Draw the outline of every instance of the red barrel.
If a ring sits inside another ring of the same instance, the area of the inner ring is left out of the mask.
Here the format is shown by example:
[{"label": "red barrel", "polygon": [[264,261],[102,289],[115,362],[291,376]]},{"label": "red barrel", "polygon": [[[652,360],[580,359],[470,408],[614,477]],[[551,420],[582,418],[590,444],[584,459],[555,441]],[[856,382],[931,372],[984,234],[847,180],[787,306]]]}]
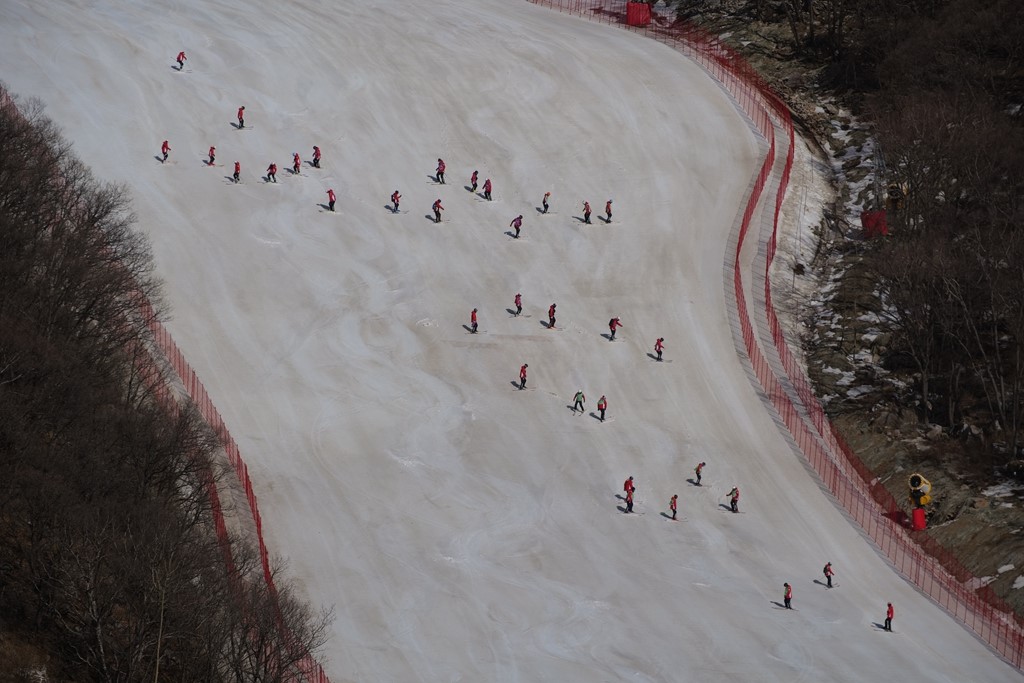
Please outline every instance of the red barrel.
[{"label": "red barrel", "polygon": [[922,508],[915,508],[912,512],[912,528],[916,531],[923,530],[927,527],[925,510]]},{"label": "red barrel", "polygon": [[649,4],[645,2],[627,2],[626,9],[626,23],[630,26],[645,26],[649,24],[651,20],[651,8]]}]

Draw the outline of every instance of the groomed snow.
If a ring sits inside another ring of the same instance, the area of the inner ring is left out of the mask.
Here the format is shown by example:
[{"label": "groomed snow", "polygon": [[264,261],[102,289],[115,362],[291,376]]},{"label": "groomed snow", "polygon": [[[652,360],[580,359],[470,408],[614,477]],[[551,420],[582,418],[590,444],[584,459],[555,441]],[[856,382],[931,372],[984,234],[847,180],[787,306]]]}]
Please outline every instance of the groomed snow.
[{"label": "groomed snow", "polygon": [[[324,663],[333,681],[710,681],[1019,680],[1018,674],[891,570],[827,497],[776,429],[735,350],[723,285],[726,244],[764,149],[722,91],[696,65],[655,41],[511,0],[244,3],[236,0],[14,2],[0,3],[3,79],[17,94],[40,97],[98,176],[130,185],[141,228],[150,235],[173,315],[169,327],[223,414],[251,468],[271,549],[289,558],[289,571],[311,601],[338,609]],[[495,201],[488,203],[462,189],[474,167],[495,182]],[[308,159],[314,143],[324,150],[323,169],[290,176],[292,151]],[[636,477],[638,515],[623,515],[616,497],[627,475]],[[724,495],[734,484],[742,487],[741,516],[726,512]],[[879,631],[887,600],[896,604],[895,635]],[[588,414],[574,416],[567,407],[577,388],[586,391]],[[826,560],[834,565],[838,588],[828,591],[817,583]],[[794,613],[777,608],[784,580],[794,584]],[[612,315],[626,324],[615,344],[601,338]],[[606,393],[611,421],[601,424],[588,413]],[[529,317],[511,319],[506,310],[519,290]],[[657,364],[647,354],[660,335],[671,363]],[[680,523],[661,515],[673,493],[680,494]],[[439,156],[448,163],[447,186],[429,180]],[[702,489],[686,483],[700,459],[708,462]],[[558,302],[558,332],[541,326],[551,302]],[[524,240],[512,241],[503,233],[521,212]],[[512,388],[523,362],[530,364],[528,392]],[[338,193],[338,215],[322,212],[328,187]],[[438,197],[447,209],[438,226],[425,217]],[[595,208],[594,226],[577,221],[584,198]],[[473,307],[479,308],[482,336],[464,330]],[[280,169],[276,187],[258,178],[272,160]],[[253,131],[236,131],[231,124],[241,104]],[[384,209],[396,187],[403,195],[400,216]],[[535,211],[545,190],[552,190],[552,216]],[[606,199],[614,198],[614,223],[598,221]],[[234,160],[242,162],[243,185],[227,183]],[[170,68],[181,48],[189,54],[185,74]],[[173,165],[153,158],[168,138]],[[202,165],[211,144],[223,168]]]}]

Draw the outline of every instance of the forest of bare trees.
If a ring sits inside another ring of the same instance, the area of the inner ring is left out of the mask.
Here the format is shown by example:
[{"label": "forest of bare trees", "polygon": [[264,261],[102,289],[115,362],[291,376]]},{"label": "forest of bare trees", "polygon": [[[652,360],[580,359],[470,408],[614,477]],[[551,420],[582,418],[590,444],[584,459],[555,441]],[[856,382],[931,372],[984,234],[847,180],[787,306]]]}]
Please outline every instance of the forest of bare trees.
[{"label": "forest of bare trees", "polygon": [[844,100],[871,122],[887,175],[881,187],[891,183],[901,188],[888,206],[890,237],[865,246],[863,262],[879,289],[892,336],[884,362],[892,369],[911,372],[916,397],[910,403],[922,423],[939,424],[950,432],[967,429],[982,436],[983,461],[994,466],[1019,463],[1024,443],[1024,256],[1024,134],[1024,3],[1014,0],[666,0],[680,15],[704,23],[726,15],[780,28],[770,35],[786,37],[777,52],[808,71],[822,74],[817,83]]},{"label": "forest of bare trees", "polygon": [[219,477],[214,436],[189,406],[171,410],[154,390],[163,380],[146,360],[147,322],[138,311],[138,295],[160,302],[147,242],[134,228],[126,189],[99,183],[81,163],[37,102],[0,107],[0,347],[0,680],[99,681],[271,682],[289,680],[296,662],[324,643],[331,613],[306,606],[284,577],[278,576],[276,595],[266,586],[259,555],[243,539],[232,539],[226,549],[215,533],[207,490]]}]

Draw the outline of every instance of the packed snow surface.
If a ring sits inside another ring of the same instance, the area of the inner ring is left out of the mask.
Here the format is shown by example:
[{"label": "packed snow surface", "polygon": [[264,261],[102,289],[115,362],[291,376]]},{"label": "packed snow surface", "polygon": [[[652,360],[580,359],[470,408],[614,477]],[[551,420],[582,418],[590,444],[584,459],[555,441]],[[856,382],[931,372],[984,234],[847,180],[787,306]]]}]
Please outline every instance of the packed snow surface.
[{"label": "packed snow surface", "polygon": [[[289,572],[307,598],[338,610],[323,660],[333,681],[864,681],[906,676],[919,681],[1009,681],[1019,675],[893,571],[827,497],[777,430],[736,352],[724,288],[728,240],[765,149],[723,91],[694,63],[656,41],[518,1],[480,0],[248,3],[235,0],[8,2],[0,3],[3,80],[19,95],[40,97],[97,176],[130,186],[140,227],[150,236],[173,316],[169,327],[224,415],[251,469],[271,550],[289,558]],[[464,189],[473,169],[495,183],[490,203]],[[632,474],[637,484],[636,515],[618,511],[623,480]],[[896,605],[895,634],[880,631],[887,600]],[[726,511],[724,493],[740,486],[740,515]],[[613,315],[625,323],[613,344],[601,336]],[[778,609],[785,581],[794,585],[794,611]],[[662,515],[673,492],[680,494],[680,522]],[[656,337],[665,337],[667,364],[649,357]],[[609,420],[602,424],[589,411],[606,394]],[[686,482],[701,459],[707,462],[701,489]],[[826,561],[834,563],[836,589],[819,584]],[[586,414],[568,410],[574,392],[587,394]],[[431,179],[439,156],[447,162],[447,185]],[[518,214],[524,215],[522,240],[504,234]],[[305,164],[315,143],[323,150],[323,169]],[[523,363],[530,364],[527,391],[513,387]],[[280,167],[276,186],[260,178],[270,161]],[[515,293],[522,292],[526,316],[509,316]],[[323,210],[329,187],[339,195],[336,215]],[[578,220],[584,199],[594,207],[593,226]],[[437,226],[427,216],[438,197],[446,209]],[[401,191],[402,214],[385,208],[394,189]],[[293,151],[305,160],[300,177],[289,173]],[[544,326],[552,302],[557,302],[557,331]],[[612,224],[599,220],[608,198],[615,200]],[[169,164],[155,158],[164,138],[172,148]],[[228,182],[235,160],[242,162],[242,185]],[[551,191],[552,214],[537,212],[544,191]],[[463,329],[478,307],[481,334]],[[241,105],[246,105],[246,131],[232,126]],[[183,73],[172,68],[179,49],[189,56]],[[203,163],[212,144],[220,167]]]}]

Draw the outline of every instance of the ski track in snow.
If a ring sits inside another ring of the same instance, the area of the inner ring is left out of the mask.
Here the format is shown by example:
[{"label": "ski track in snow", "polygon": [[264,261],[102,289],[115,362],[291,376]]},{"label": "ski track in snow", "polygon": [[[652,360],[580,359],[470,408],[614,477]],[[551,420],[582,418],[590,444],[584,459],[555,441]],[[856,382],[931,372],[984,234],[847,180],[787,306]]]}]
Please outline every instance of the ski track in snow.
[{"label": "ski track in snow", "polygon": [[[271,552],[285,556],[302,595],[338,610],[323,661],[333,681],[569,681],[886,680],[902,670],[928,681],[1011,681],[1019,676],[891,570],[823,493],[775,429],[735,352],[723,282],[729,236],[764,149],[722,91],[698,66],[655,41],[522,2],[437,0],[404,3],[298,0],[285,6],[179,0],[172,9],[117,0],[42,3],[14,0],[0,6],[6,84],[22,97],[38,96],[99,178],[131,186],[140,228],[149,235],[173,316],[168,326],[224,416],[251,470]],[[208,150],[258,174],[274,161],[281,171],[277,187],[255,180],[230,188],[173,150],[165,166],[152,159],[165,138],[175,150]],[[609,400],[613,426],[565,416],[565,399],[578,389]],[[585,199],[596,208],[615,198],[615,223],[581,229],[575,219]],[[876,640],[872,630],[890,600],[896,605],[900,644]],[[627,475],[636,476],[638,518],[626,519],[613,495]],[[315,143],[322,147],[326,172],[288,173],[292,151],[308,158]],[[494,180],[495,202],[479,201],[462,188],[473,169]],[[488,330],[485,343],[454,343],[474,306]],[[526,215],[529,240],[510,249],[502,232],[517,212]],[[827,560],[843,578],[843,591],[822,591],[812,583]],[[730,486],[741,486],[743,515],[718,514]],[[772,610],[785,580],[793,584],[796,613]],[[542,221],[534,209],[548,189],[560,217]],[[627,323],[615,345],[600,337],[615,314]],[[539,325],[552,301],[558,302],[560,335]],[[440,156],[447,161],[448,185],[425,184]],[[658,336],[665,336],[670,366],[646,357]],[[660,524],[674,492],[686,523]],[[328,186],[338,192],[338,217],[319,214]],[[509,318],[505,310],[518,290],[531,318]],[[439,196],[447,210],[441,226],[422,219]],[[189,54],[187,78],[167,68],[181,48]],[[523,362],[530,364],[529,392],[510,388]],[[700,490],[685,483],[700,459],[708,463]],[[224,124],[245,104],[247,135]],[[403,214],[382,210],[395,188],[402,193]]]}]

